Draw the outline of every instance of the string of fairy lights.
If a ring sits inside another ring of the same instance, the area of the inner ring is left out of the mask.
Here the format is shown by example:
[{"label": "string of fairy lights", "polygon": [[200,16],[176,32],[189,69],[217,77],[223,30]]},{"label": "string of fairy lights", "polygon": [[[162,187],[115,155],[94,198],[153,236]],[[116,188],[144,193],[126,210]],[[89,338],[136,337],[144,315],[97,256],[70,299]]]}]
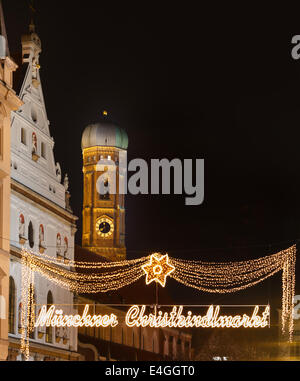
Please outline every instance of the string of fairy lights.
[{"label": "string of fairy lights", "polygon": [[291,341],[293,336],[293,299],[295,291],[295,278],[296,244],[286,249],[265,257],[251,260],[235,262],[207,262],[176,259],[157,253],[137,259],[114,262],[85,262],[70,260],[64,262],[48,255],[22,249],[22,269],[21,350],[26,360],[29,360],[29,339],[30,333],[34,328],[34,274],[37,273],[59,286],[79,294],[100,293],[117,290],[136,282],[146,274],[146,283],[148,284],[152,281],[159,282],[163,287],[167,276],[186,286],[194,288],[201,291],[220,294],[236,292],[256,285],[282,270],[282,329],[283,333],[287,332]]},{"label": "string of fairy lights", "polygon": [[288,330],[290,340],[292,340],[293,330],[293,299],[295,292],[295,274],[296,252],[296,244],[289,248],[272,255],[254,260],[239,262],[215,263],[208,263],[197,261],[190,261],[174,259],[172,258],[169,262],[175,267],[175,271],[169,276],[188,287],[192,287],[201,291],[215,293],[230,293],[239,291],[253,286],[267,279],[282,270],[282,329],[284,334]]}]

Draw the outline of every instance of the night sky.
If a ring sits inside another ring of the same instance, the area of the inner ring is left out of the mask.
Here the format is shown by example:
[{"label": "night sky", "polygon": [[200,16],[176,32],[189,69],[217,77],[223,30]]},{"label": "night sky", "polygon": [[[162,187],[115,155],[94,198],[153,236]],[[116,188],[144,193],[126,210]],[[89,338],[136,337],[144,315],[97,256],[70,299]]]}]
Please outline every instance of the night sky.
[{"label": "night sky", "polygon": [[[85,126],[99,118],[103,109],[108,110],[110,117],[129,133],[128,159],[142,158],[148,161],[152,158],[205,158],[205,202],[198,206],[185,206],[184,196],[126,196],[126,242],[129,259],[144,255],[154,250],[167,252],[176,257],[217,261],[255,258],[289,246],[300,237],[300,136],[299,129],[300,93],[300,61],[291,59],[292,36],[300,33],[300,20],[295,9],[270,9],[222,6],[193,8],[188,1],[177,5],[171,1],[164,7],[158,2],[143,2],[138,6],[128,2],[96,1],[87,0],[83,2],[36,0],[35,24],[42,42],[41,75],[51,133],[55,140],[55,158],[69,175],[72,207],[79,220],[76,241],[81,244],[82,175],[81,136]],[[26,31],[30,18],[26,0],[3,0],[11,54],[20,54],[20,35]],[[280,296],[280,275],[271,281],[254,289],[263,302]]]}]

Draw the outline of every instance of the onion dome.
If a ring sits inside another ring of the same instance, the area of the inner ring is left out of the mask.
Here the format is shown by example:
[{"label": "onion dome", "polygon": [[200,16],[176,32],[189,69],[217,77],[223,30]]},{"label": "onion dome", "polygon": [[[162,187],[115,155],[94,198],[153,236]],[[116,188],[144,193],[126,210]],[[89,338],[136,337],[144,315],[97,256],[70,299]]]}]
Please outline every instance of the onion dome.
[{"label": "onion dome", "polygon": [[115,124],[108,120],[105,119],[96,123],[88,125],[85,129],[82,135],[82,140],[81,142],[82,150],[88,148],[96,146],[101,146],[114,147],[122,149],[127,150],[128,146],[128,137],[126,132]]}]

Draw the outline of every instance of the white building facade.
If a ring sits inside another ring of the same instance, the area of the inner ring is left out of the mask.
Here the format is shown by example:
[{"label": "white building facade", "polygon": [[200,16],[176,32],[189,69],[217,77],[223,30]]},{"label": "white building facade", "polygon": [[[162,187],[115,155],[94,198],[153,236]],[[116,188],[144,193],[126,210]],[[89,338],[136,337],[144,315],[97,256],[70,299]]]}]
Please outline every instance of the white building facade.
[{"label": "white building facade", "polygon": [[[25,74],[19,95],[24,104],[18,111],[12,114],[11,137],[11,197],[10,236],[11,248],[10,252],[9,317],[9,360],[21,360],[22,356],[20,352],[20,337],[21,293],[22,288],[21,271],[21,250],[23,246],[33,251],[42,253],[65,262],[74,259],[74,238],[77,218],[73,214],[69,204],[68,179],[66,174],[63,185],[60,165],[55,162],[53,150],[54,146],[54,141],[50,134],[49,123],[47,116],[43,94],[40,75],[39,56],[41,52],[41,42],[35,31],[34,25],[30,25],[29,34],[22,36],[22,63]],[[30,360],[78,360],[77,347],[77,330],[73,328],[43,328],[36,329],[31,335],[30,344]],[[73,293],[60,287],[38,274],[35,274],[34,291],[35,312],[36,315],[43,304],[69,305],[63,309],[73,314]]]}]

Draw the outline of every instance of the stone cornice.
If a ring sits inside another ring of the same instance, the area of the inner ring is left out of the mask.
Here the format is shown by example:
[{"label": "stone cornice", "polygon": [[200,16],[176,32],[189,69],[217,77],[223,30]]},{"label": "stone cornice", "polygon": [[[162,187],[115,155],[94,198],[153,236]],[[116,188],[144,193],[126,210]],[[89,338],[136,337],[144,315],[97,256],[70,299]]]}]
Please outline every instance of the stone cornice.
[{"label": "stone cornice", "polygon": [[60,217],[71,224],[76,228],[76,222],[79,218],[65,209],[57,205],[43,196],[37,193],[13,179],[11,179],[11,190],[31,200],[32,202],[37,204],[56,215]]}]

